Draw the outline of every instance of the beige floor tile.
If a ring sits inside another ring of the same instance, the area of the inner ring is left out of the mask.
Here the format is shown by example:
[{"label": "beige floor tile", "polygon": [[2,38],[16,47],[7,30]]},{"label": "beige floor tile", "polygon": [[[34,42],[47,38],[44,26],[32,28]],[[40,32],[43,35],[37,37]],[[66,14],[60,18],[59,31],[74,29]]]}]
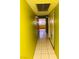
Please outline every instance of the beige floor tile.
[{"label": "beige floor tile", "polygon": [[35,49],[34,59],[57,59],[57,58],[51,44],[49,40],[47,39],[39,39],[37,43],[36,50]]}]

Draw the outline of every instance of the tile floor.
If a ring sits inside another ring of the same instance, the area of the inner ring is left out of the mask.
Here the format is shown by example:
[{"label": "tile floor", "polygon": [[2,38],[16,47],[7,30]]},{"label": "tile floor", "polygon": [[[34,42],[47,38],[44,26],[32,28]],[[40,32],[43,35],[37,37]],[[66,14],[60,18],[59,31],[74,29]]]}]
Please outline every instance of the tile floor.
[{"label": "tile floor", "polygon": [[57,59],[57,58],[53,49],[49,40],[47,39],[39,39],[37,43],[36,50],[35,51],[34,58],[32,59]]}]

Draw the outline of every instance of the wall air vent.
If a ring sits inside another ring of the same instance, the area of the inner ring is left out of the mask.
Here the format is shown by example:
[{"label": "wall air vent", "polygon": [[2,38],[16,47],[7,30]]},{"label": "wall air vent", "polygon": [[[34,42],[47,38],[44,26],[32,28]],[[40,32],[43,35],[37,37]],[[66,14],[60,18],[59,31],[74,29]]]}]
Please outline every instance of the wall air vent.
[{"label": "wall air vent", "polygon": [[50,5],[51,4],[37,4],[37,7],[38,11],[48,11],[48,9]]}]

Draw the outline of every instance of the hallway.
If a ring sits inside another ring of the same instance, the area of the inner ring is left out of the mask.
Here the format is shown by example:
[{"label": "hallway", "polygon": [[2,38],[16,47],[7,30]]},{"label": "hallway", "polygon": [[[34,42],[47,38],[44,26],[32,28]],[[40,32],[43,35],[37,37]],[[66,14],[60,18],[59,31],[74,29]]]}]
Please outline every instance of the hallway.
[{"label": "hallway", "polygon": [[45,38],[46,39],[38,39],[37,46],[36,44],[36,49],[34,55],[34,59],[57,59],[57,57],[55,53],[53,48],[52,47],[51,43],[50,43],[49,39]]},{"label": "hallway", "polygon": [[49,0],[51,1],[47,0],[21,0],[20,13],[20,59],[59,59],[59,7],[58,0]]}]

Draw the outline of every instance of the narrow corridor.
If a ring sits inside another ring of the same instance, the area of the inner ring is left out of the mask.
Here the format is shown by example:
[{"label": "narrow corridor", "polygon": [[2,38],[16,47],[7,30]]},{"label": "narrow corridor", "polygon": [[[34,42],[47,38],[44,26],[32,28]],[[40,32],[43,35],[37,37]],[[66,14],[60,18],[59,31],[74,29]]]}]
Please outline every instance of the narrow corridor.
[{"label": "narrow corridor", "polygon": [[35,54],[34,55],[34,59],[57,59],[56,55],[53,48],[52,47],[51,43],[50,43],[49,39],[45,38],[46,39],[38,39],[38,41],[36,47]]},{"label": "narrow corridor", "polygon": [[20,28],[20,39],[21,37],[20,41],[21,43],[20,47],[21,45],[20,49],[21,53],[20,51],[20,59],[59,59],[59,50],[58,52],[59,48],[59,44],[58,46],[59,42],[58,44],[59,38],[59,24],[58,26],[59,22],[58,24],[59,20],[58,14],[59,8],[58,10],[59,5],[58,4],[58,0],[49,0],[51,1],[47,0],[21,0],[21,16],[20,14],[21,18],[20,23],[21,23]]}]

